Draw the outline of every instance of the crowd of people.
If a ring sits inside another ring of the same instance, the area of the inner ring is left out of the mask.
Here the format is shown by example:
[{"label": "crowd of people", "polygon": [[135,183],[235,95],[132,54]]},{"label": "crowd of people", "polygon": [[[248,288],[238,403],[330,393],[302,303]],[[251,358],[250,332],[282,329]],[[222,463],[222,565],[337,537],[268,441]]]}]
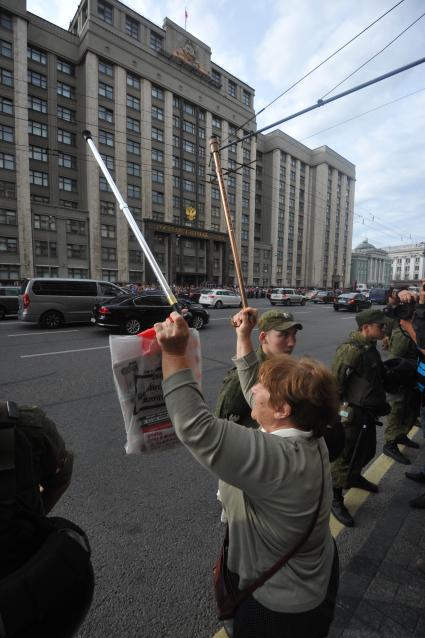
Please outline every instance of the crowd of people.
[{"label": "crowd of people", "polygon": [[[310,357],[293,357],[298,331],[304,327],[291,313],[272,309],[258,317],[258,310],[248,306],[234,315],[235,347],[234,367],[224,376],[213,414],[207,406],[186,357],[189,329],[183,317],[176,313],[154,327],[162,354],[164,400],[178,437],[196,459],[219,480],[218,492],[226,534],[220,561],[215,573],[218,614],[231,638],[326,638],[334,615],[339,579],[338,553],[328,525],[331,513],[347,528],[356,524],[344,501],[344,492],[352,487],[375,494],[379,488],[361,474],[376,453],[376,426],[380,418],[386,415],[384,453],[399,463],[410,465],[409,457],[398,446],[420,447],[407,435],[414,423],[421,422],[425,437],[425,279],[418,295],[405,290],[394,292],[385,311],[370,308],[356,315],[357,329],[337,348],[331,369]],[[48,535],[40,535],[40,524],[68,487],[72,473],[72,457],[55,426],[39,408],[15,408],[14,414],[0,402],[0,444],[3,456],[0,472],[0,536],[3,548],[9,548],[9,563],[2,563],[1,577],[14,586],[16,570],[24,570],[32,551],[40,552]],[[93,586],[88,560],[84,555],[84,578],[77,587],[86,593],[74,609],[68,631],[59,635],[73,636],[90,605]],[[44,616],[41,637],[57,635],[57,613],[49,626],[49,616]],[[425,465],[421,473],[406,473],[407,479],[425,484]],[[0,591],[0,615],[9,596],[3,582]],[[425,494],[411,501],[411,507],[425,508]],[[6,458],[15,447],[21,451],[13,463]],[[16,479],[22,468],[30,468],[24,481]],[[82,531],[68,523],[74,535],[84,538]],[[253,344],[253,330],[258,326],[258,346]],[[38,569],[42,579],[44,564],[41,556]],[[135,292],[155,288],[140,284]],[[381,341],[385,355],[383,360],[377,346]],[[418,560],[418,567],[423,569],[425,561]],[[11,431],[15,437],[11,446]]]}]

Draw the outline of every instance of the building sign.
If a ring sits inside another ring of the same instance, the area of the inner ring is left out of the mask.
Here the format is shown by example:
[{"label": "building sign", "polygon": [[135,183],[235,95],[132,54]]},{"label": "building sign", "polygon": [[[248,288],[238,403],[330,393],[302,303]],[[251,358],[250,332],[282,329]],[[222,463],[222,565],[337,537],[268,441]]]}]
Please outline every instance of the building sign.
[{"label": "building sign", "polygon": [[165,233],[196,238],[221,242],[225,242],[227,238],[226,234],[208,232],[210,231],[197,230],[160,222],[153,222],[150,220],[145,220],[145,222],[152,230]]}]

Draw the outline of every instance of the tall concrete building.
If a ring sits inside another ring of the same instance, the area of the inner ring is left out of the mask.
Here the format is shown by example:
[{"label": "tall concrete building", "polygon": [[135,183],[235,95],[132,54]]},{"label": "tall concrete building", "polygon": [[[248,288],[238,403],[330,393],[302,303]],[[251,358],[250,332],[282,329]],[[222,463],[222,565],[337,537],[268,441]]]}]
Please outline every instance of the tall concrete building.
[{"label": "tall concrete building", "polygon": [[[81,133],[89,129],[110,172],[133,213],[169,282],[234,284],[235,275],[217,183],[209,164],[209,138],[214,133],[224,142],[255,130],[254,89],[213,62],[210,48],[167,18],[161,28],[116,0],[82,0],[67,32],[26,10],[26,0],[3,0],[0,6],[0,282],[10,282],[26,276],[96,277],[115,281],[153,281],[153,276]],[[280,131],[229,146],[221,155],[245,280],[248,285],[329,285],[348,283],[354,190],[354,166],[325,146],[312,151]]]},{"label": "tall concrete building", "polygon": [[414,284],[425,278],[425,242],[413,244],[390,246],[385,248],[391,261],[391,275],[394,283],[409,283]]}]

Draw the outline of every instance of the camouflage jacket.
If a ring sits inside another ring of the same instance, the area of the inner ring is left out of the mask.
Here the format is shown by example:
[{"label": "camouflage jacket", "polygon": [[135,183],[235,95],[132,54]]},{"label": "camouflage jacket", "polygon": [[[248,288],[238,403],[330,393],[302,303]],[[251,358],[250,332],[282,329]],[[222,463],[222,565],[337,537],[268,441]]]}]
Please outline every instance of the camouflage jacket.
[{"label": "camouflage jacket", "polygon": [[[226,373],[221,387],[218,394],[215,411],[215,415],[221,418],[225,418],[252,428],[258,428],[257,422],[251,418],[251,408],[245,399],[240,385],[236,366]],[[256,351],[257,357],[261,363],[267,359],[260,345]]]}]

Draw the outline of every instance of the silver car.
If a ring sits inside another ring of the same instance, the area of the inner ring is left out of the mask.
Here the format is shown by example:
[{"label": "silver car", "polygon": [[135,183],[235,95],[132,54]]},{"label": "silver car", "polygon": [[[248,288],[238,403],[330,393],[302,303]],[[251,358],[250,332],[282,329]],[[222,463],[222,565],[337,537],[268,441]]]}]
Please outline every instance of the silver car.
[{"label": "silver car", "polygon": [[203,307],[217,308],[221,308],[225,306],[230,307],[242,307],[241,297],[230,290],[224,289],[212,289],[205,292],[205,291],[200,295],[199,302]]}]

